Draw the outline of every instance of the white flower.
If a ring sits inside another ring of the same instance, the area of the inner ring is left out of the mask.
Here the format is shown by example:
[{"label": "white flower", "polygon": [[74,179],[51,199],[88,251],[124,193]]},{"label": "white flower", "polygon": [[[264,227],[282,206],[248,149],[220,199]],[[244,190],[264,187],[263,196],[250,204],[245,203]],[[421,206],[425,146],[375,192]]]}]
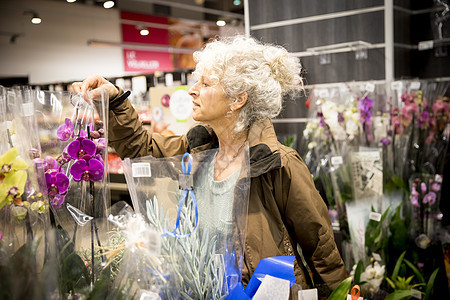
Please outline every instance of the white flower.
[{"label": "white flower", "polygon": [[315,142],[310,142],[308,145],[308,149],[310,150],[316,147],[317,147],[317,143]]},{"label": "white flower", "polygon": [[358,133],[359,128],[357,123],[350,119],[346,123],[346,130],[347,134],[351,135],[352,136],[356,136]]}]

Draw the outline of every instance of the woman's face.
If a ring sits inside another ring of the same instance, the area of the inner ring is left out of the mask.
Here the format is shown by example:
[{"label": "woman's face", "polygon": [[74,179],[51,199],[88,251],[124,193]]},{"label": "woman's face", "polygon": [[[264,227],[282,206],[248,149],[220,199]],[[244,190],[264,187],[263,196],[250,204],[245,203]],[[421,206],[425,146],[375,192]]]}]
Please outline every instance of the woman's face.
[{"label": "woman's face", "polygon": [[189,93],[193,98],[193,119],[196,121],[200,121],[210,125],[218,124],[224,120],[230,110],[230,106],[229,105],[232,101],[226,97],[220,84],[209,78],[207,74],[203,74],[198,82],[189,89]]}]

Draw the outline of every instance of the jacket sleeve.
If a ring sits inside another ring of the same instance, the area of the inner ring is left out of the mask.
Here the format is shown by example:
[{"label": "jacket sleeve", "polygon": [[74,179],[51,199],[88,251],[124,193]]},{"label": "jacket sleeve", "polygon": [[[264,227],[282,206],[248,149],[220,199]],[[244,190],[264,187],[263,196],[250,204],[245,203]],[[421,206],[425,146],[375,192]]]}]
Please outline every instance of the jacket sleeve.
[{"label": "jacket sleeve", "polygon": [[283,194],[283,202],[284,216],[287,224],[299,244],[306,259],[320,276],[324,283],[326,283],[331,289],[335,289],[339,284],[347,275],[342,259],[336,245],[330,219],[326,205],[316,189],[310,173],[307,167],[295,150],[287,153],[285,158],[287,162],[281,169],[282,174]]},{"label": "jacket sleeve", "polygon": [[109,143],[116,151],[122,159],[126,157],[133,158],[143,156],[151,155],[158,158],[165,157],[184,154],[188,149],[188,143],[185,135],[181,136],[164,136],[160,134],[152,133],[144,128],[142,122],[139,120],[138,115],[128,99],[116,104],[109,112],[108,123],[108,137]]}]

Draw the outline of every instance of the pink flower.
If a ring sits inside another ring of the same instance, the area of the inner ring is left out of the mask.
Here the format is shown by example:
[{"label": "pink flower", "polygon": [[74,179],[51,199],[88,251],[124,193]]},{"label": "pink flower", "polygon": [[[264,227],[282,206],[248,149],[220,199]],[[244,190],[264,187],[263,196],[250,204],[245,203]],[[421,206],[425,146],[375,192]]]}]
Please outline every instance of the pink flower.
[{"label": "pink flower", "polygon": [[391,120],[391,122],[394,127],[395,133],[399,135],[403,133],[403,127],[399,116],[393,116]]},{"label": "pink flower", "polygon": [[423,200],[424,205],[425,204],[429,204],[430,206],[434,204],[435,204],[437,196],[436,197],[436,193],[432,192],[430,192],[426,194]]},{"label": "pink flower", "polygon": [[433,104],[432,109],[435,115],[436,114],[441,114],[448,115],[450,111],[450,105],[440,99]]},{"label": "pink flower", "polygon": [[436,182],[434,182],[433,184],[432,182],[431,189],[431,190],[435,192],[439,192],[441,189],[441,184],[440,184]]},{"label": "pink flower", "polygon": [[410,125],[413,118],[413,116],[418,110],[418,105],[414,103],[410,103],[412,104],[405,105],[402,109],[401,114],[402,118],[402,122],[404,126],[408,126]]},{"label": "pink flower", "polygon": [[420,185],[421,191],[422,193],[426,193],[427,189],[427,187],[425,183],[423,182],[422,181]]}]

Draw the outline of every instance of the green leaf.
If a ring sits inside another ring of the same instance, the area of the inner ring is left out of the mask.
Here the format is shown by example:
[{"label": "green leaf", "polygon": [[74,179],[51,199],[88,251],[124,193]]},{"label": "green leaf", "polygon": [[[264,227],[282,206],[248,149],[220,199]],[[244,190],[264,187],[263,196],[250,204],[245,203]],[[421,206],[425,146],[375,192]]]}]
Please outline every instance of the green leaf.
[{"label": "green leaf", "polygon": [[401,215],[401,209],[402,205],[398,205],[394,214],[389,223],[389,228],[392,234],[390,238],[389,239],[395,251],[396,250],[404,249],[404,247],[407,243],[408,237],[408,231],[407,226],[404,220],[402,220]]},{"label": "green leaf", "polygon": [[354,281],[357,284],[361,285],[360,280],[360,276],[362,272],[363,265],[362,264],[362,260],[359,260],[359,261],[355,270]]},{"label": "green leaf", "polygon": [[405,264],[410,268],[411,268],[415,275],[421,283],[425,283],[425,280],[422,274],[409,260],[405,259],[404,260]]},{"label": "green leaf", "polygon": [[351,286],[352,281],[352,277],[350,276],[342,281],[338,286],[331,294],[328,298],[328,300],[345,300],[348,293],[349,293]]},{"label": "green leaf", "polygon": [[392,180],[396,186],[406,191],[408,191],[408,187],[407,186],[401,177],[395,174],[392,175]]},{"label": "green leaf", "polygon": [[393,289],[395,290],[396,288],[396,286],[394,282],[390,279],[386,277],[386,279],[388,283],[392,288]]},{"label": "green leaf", "polygon": [[404,257],[406,253],[406,251],[404,251],[400,256],[397,261],[392,274],[391,278],[395,280],[398,276],[399,271]]},{"label": "green leaf", "polygon": [[431,294],[434,284],[434,282],[439,270],[439,268],[437,268],[432,274],[429,279],[428,283],[427,283],[425,291],[425,295],[424,300],[428,300]]},{"label": "green leaf", "polygon": [[400,290],[392,293],[390,295],[385,298],[385,300],[396,300],[403,299],[409,297],[410,297],[415,294],[419,294],[421,292],[417,291],[405,290]]}]

